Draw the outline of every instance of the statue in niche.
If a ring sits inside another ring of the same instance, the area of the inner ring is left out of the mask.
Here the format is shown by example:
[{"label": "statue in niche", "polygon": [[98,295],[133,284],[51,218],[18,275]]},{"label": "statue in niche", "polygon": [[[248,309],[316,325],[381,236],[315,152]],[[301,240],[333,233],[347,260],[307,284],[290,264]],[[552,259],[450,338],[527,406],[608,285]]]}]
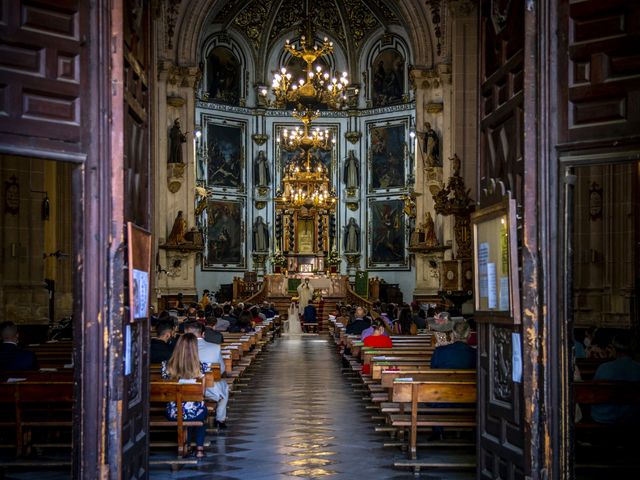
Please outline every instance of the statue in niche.
[{"label": "statue in niche", "polygon": [[166,244],[173,246],[181,245],[186,244],[185,235],[187,228],[187,223],[183,216],[183,212],[179,211],[174,221],[172,229],[167,239]]},{"label": "statue in niche", "polygon": [[186,142],[186,134],[181,131],[180,126],[180,122],[179,118],[176,118],[173,125],[170,130],[169,137],[169,158],[168,163],[183,163],[182,150],[182,144]]},{"label": "statue in niche", "polygon": [[270,182],[270,175],[268,162],[265,151],[260,151],[257,157],[255,162],[255,166],[254,177],[255,185],[259,187],[267,187]]},{"label": "statue in niche", "polygon": [[440,157],[440,152],[439,139],[437,134],[429,122],[424,122],[425,130],[423,142],[424,166],[427,167],[441,167],[442,165]]},{"label": "statue in niche", "polygon": [[268,227],[264,222],[262,216],[258,216],[253,226],[253,250],[256,252],[264,252],[268,251],[269,247],[269,242]]},{"label": "statue in niche", "polygon": [[435,247],[439,245],[439,242],[436,235],[434,221],[430,212],[427,212],[425,218],[425,222],[422,226],[424,233],[424,242],[427,247]]},{"label": "statue in niche", "polygon": [[459,177],[461,172],[461,161],[458,156],[454,152],[454,156],[449,159],[452,163],[452,176],[457,177]]},{"label": "statue in niche", "polygon": [[352,190],[358,187],[359,183],[359,167],[357,157],[356,159],[354,150],[350,150],[347,158],[345,163],[343,175],[344,181],[347,189]]},{"label": "statue in niche", "polygon": [[354,218],[350,218],[349,222],[344,228],[344,253],[358,253],[360,244],[360,229],[356,222]]}]

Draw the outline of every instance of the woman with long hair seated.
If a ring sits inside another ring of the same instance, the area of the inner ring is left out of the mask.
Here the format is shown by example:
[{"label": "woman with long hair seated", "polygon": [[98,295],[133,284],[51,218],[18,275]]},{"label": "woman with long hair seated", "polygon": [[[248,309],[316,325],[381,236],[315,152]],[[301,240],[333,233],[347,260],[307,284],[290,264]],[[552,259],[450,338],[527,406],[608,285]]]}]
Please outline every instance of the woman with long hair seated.
[{"label": "woman with long hair seated", "polygon": [[[168,361],[162,363],[161,376],[167,380],[190,380],[201,379],[209,367],[205,364],[200,362],[199,358],[197,337],[192,333],[186,333],[179,338],[172,355]],[[207,408],[203,400],[194,402],[183,402],[183,421],[204,421],[207,417]],[[204,458],[204,444],[206,433],[206,423],[201,426],[188,428],[187,437],[187,446],[191,445],[192,437],[195,437],[196,449],[196,458]],[[166,415],[169,420],[177,420],[177,407],[175,402],[168,402],[166,409]]]},{"label": "woman with long hair seated", "polygon": [[[371,328],[373,329],[372,334],[366,337],[363,342],[364,347],[387,348],[392,348],[392,339],[385,334],[385,325],[384,321],[380,319],[377,319],[373,321]],[[370,364],[364,364],[362,370],[362,374],[370,374]]]}]

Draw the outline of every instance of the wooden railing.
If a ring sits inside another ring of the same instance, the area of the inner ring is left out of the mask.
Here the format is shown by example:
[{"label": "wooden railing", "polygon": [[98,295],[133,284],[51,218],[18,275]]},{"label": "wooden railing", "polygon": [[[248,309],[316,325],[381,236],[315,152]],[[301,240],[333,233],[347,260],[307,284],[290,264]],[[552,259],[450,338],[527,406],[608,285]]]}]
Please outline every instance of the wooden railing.
[{"label": "wooden railing", "polygon": [[371,310],[373,306],[372,302],[359,295],[352,289],[350,284],[348,282],[346,285],[346,302],[351,305],[361,306],[367,310]]},{"label": "wooden railing", "polygon": [[240,278],[235,278],[233,284],[233,299],[235,303],[239,302],[255,304],[263,301],[266,297],[266,282],[246,282]]}]

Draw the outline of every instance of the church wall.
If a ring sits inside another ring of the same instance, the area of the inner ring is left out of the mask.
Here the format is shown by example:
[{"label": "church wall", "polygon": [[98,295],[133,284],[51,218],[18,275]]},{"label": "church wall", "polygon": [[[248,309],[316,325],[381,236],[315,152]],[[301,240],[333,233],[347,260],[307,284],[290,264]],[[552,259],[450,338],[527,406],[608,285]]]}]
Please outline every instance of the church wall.
[{"label": "church wall", "polygon": [[[0,182],[2,186],[2,211],[0,215],[0,321],[9,320],[19,323],[49,323],[49,296],[44,279],[54,280],[56,289],[55,302],[55,319],[70,315],[72,307],[71,193],[70,174],[71,166],[50,161],[20,157],[0,156]],[[43,203],[46,194],[49,202],[49,219],[43,219]],[[62,256],[48,256],[57,251],[62,252]]]}]

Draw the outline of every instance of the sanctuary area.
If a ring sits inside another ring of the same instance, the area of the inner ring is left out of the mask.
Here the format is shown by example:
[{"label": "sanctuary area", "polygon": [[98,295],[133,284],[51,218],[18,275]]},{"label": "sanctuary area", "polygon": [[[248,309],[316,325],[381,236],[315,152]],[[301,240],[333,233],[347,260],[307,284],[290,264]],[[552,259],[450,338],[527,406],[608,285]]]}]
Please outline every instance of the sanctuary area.
[{"label": "sanctuary area", "polygon": [[640,3],[628,0],[10,0],[0,4],[0,450],[0,476],[9,479],[313,479],[564,479],[639,478],[640,360]]}]

